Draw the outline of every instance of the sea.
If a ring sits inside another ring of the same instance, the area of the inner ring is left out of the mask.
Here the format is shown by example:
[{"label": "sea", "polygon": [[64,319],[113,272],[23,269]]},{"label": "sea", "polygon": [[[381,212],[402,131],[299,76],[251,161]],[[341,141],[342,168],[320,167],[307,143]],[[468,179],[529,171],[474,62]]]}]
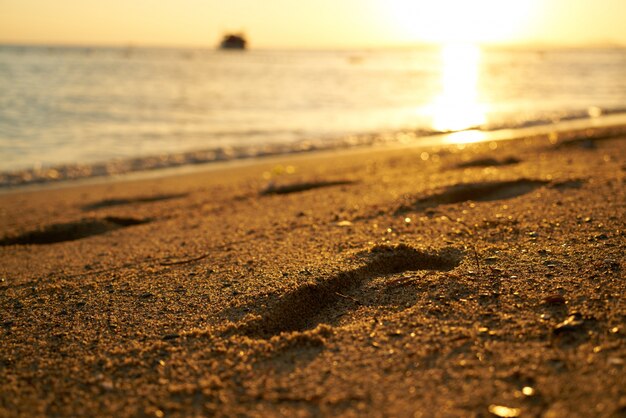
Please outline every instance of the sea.
[{"label": "sea", "polygon": [[0,186],[116,174],[124,172],[325,149],[333,149],[408,140],[418,143],[436,134],[471,131],[485,132],[549,125],[570,120],[595,120],[611,115],[626,115],[626,48],[579,49],[479,47],[471,45],[458,44],[439,47],[328,51],[268,50],[222,51],[211,48],[172,48],[0,45]]}]

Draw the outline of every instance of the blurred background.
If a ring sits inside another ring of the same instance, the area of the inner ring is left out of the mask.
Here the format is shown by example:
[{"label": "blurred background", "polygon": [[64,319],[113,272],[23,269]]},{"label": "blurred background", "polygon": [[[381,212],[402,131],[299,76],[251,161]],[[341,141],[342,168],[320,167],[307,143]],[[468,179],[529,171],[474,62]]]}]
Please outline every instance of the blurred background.
[{"label": "blurred background", "polygon": [[[97,2],[93,0],[2,0],[0,10],[0,173],[21,170],[36,172],[46,168],[82,165],[87,176],[94,173],[90,166],[116,161],[132,161],[134,169],[146,168],[154,158],[161,158],[164,166],[380,142],[421,139],[438,133],[523,128],[571,120],[592,121],[626,113],[626,2],[618,0],[439,1],[366,0],[266,1],[167,0],[156,2],[146,0]],[[245,47],[219,48],[225,35],[237,35],[246,41]]]}]

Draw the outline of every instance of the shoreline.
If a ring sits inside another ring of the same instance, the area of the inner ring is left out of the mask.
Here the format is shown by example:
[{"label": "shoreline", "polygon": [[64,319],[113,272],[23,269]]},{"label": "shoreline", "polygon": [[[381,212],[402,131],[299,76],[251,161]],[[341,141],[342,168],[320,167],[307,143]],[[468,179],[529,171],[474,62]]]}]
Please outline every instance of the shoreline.
[{"label": "shoreline", "polygon": [[624,269],[626,194],[626,135],[622,126],[613,134],[538,135],[519,139],[421,147],[406,145],[280,157],[175,175],[0,193],[0,415],[23,416],[403,416],[620,417],[626,410],[626,315]]},{"label": "shoreline", "polygon": [[[208,150],[114,161],[89,165],[65,165],[48,167],[40,170],[29,169],[0,173],[0,195],[23,191],[91,184],[163,177],[219,169],[232,166],[245,166],[269,162],[300,155],[304,158],[314,158],[318,154],[374,152],[378,150],[405,148],[430,148],[438,146],[460,145],[474,143],[515,140],[553,135],[551,140],[556,142],[578,136],[593,137],[611,135],[620,135],[626,131],[626,113],[606,115],[596,118],[567,120],[551,124],[542,124],[528,127],[499,129],[491,131],[470,130],[421,136],[409,131],[386,132],[377,134],[357,135],[346,136],[343,141],[335,141],[334,145],[321,143],[309,149],[281,149],[288,144],[284,144],[273,150],[232,149]],[[213,155],[215,159],[206,159],[208,155]]]}]

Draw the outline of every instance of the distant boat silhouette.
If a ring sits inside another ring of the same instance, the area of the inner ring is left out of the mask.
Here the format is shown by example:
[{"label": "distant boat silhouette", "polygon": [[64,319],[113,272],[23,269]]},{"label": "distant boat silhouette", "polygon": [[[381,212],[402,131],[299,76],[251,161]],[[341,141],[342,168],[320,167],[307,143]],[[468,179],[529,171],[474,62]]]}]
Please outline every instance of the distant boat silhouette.
[{"label": "distant boat silhouette", "polygon": [[220,49],[227,50],[242,50],[246,49],[247,42],[243,34],[226,34],[223,38],[219,46]]}]

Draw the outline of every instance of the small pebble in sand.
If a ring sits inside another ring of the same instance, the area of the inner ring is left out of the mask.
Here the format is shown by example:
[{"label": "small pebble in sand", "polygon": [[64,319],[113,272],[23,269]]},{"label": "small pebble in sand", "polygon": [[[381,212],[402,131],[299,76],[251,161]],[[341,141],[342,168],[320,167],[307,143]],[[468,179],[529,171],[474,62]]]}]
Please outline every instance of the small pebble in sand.
[{"label": "small pebble in sand", "polygon": [[490,413],[498,417],[507,418],[514,418],[520,416],[521,410],[518,408],[513,408],[499,405],[495,405],[491,404],[488,409]]},{"label": "small pebble in sand", "polygon": [[603,262],[606,267],[613,271],[617,271],[621,269],[621,267],[620,263],[616,260],[612,259],[605,259]]},{"label": "small pebble in sand", "polygon": [[114,385],[112,381],[108,379],[106,379],[101,382],[100,383],[100,387],[105,390],[109,391],[114,389]]},{"label": "small pebble in sand", "polygon": [[556,305],[566,304],[566,300],[562,295],[556,294],[552,294],[545,297],[544,297],[543,301],[545,304]]},{"label": "small pebble in sand", "polygon": [[558,335],[566,332],[574,331],[581,327],[584,322],[581,315],[577,313],[573,313],[575,314],[570,315],[566,320],[557,325],[554,329],[554,333]]},{"label": "small pebble in sand", "polygon": [[535,394],[535,390],[534,388],[529,386],[526,386],[522,388],[522,392],[524,395],[529,397],[534,395]]}]

